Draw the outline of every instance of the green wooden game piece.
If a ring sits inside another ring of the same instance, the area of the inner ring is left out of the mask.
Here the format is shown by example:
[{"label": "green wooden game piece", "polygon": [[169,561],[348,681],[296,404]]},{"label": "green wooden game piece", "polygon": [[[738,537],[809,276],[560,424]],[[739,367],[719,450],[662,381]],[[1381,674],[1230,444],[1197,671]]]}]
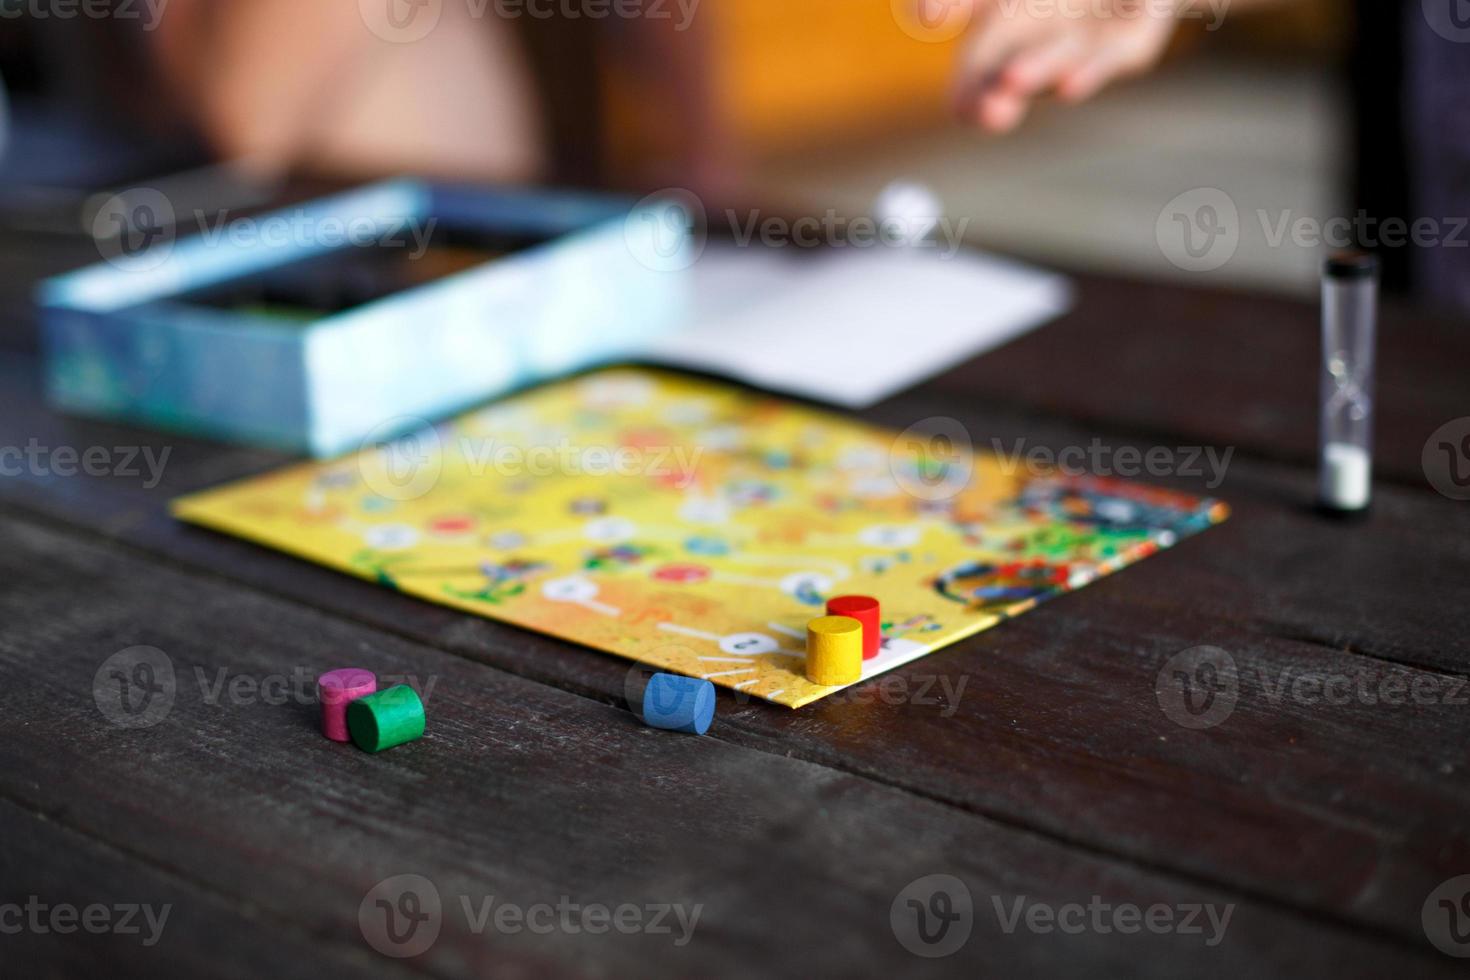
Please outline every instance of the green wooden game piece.
[{"label": "green wooden game piece", "polygon": [[350,703],[347,710],[347,725],[353,742],[362,750],[374,753],[421,738],[425,729],[425,712],[420,698],[412,688],[405,685],[398,685],[358,699]]}]

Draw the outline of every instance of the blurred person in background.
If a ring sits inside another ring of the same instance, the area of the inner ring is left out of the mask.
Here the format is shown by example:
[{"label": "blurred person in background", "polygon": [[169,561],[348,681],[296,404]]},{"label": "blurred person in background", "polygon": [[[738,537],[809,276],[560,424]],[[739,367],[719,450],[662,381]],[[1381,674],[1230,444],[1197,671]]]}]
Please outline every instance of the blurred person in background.
[{"label": "blurred person in background", "polygon": [[[407,173],[492,180],[601,183],[601,139],[586,107],[597,103],[598,55],[631,64],[672,98],[690,151],[659,176],[716,197],[733,187],[724,132],[707,105],[703,25],[648,20],[477,16],[469,3],[442,2],[438,28],[408,44],[363,28],[365,6],[353,0],[167,0],[166,15],[144,32],[121,20],[84,24],[86,45],[59,38],[77,22],[31,24],[53,62],[78,69],[62,73],[68,96],[117,128],[124,119],[151,149],[204,144],[216,157],[243,160],[267,173],[305,170],[355,176]],[[961,16],[969,24],[955,75],[954,103],[961,118],[995,134],[1017,127],[1039,98],[1083,102],[1113,83],[1156,66],[1182,22],[1295,3],[1282,0],[904,0],[930,23]],[[1470,213],[1470,50],[1433,29],[1418,0],[1360,0],[1356,78],[1360,203],[1381,216],[1433,215],[1443,220]],[[1462,252],[1443,247],[1413,250],[1416,283],[1423,296],[1470,310],[1470,281]],[[1391,104],[1398,89],[1380,83],[1403,64],[1406,112]],[[429,0],[382,0],[388,17],[409,15]]]}]

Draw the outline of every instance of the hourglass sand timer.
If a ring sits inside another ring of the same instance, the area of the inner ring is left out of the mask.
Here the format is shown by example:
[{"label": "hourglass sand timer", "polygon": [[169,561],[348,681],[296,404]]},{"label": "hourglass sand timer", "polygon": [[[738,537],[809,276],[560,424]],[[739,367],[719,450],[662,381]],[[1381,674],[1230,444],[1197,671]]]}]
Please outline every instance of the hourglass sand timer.
[{"label": "hourglass sand timer", "polygon": [[1334,255],[1325,264],[1323,277],[1321,407],[1319,502],[1325,509],[1340,513],[1362,512],[1371,502],[1373,414],[1379,265],[1375,256],[1353,252]]}]

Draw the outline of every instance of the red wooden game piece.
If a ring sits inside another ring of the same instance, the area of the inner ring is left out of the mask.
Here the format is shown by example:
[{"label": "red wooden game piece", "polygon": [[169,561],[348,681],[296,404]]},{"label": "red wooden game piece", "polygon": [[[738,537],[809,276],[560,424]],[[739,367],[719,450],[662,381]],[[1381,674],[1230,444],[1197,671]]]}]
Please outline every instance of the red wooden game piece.
[{"label": "red wooden game piece", "polygon": [[837,597],[827,600],[826,609],[829,616],[846,616],[857,620],[863,625],[863,656],[865,660],[872,659],[878,655],[882,639],[880,605],[877,599],[868,596],[850,595]]}]

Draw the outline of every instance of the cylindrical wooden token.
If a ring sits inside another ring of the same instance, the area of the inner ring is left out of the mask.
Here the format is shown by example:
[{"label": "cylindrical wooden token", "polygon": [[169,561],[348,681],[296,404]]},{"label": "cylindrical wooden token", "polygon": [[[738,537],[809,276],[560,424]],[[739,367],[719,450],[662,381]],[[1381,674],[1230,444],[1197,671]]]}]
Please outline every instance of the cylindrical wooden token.
[{"label": "cylindrical wooden token", "polygon": [[375,753],[420,738],[425,731],[425,714],[421,700],[413,689],[405,685],[398,685],[353,701],[347,706],[347,722],[353,743],[365,751]]},{"label": "cylindrical wooden token", "polygon": [[317,689],[321,712],[321,728],[326,737],[335,741],[344,742],[349,740],[346,718],[347,707],[350,702],[377,691],[376,676],[370,671],[358,668],[343,668],[327,672],[319,676]]},{"label": "cylindrical wooden token", "polygon": [[805,673],[811,683],[827,686],[846,685],[860,680],[863,660],[863,626],[859,620],[846,616],[824,616],[809,621],[807,631],[807,653]]},{"label": "cylindrical wooden token", "polygon": [[715,710],[715,686],[707,680],[659,672],[650,678],[643,695],[642,712],[645,722],[652,727],[702,735],[709,729]]},{"label": "cylindrical wooden token", "polygon": [[848,595],[831,598],[826,605],[828,616],[847,616],[858,620],[863,625],[863,659],[870,660],[877,656],[881,648],[882,636],[880,605],[877,599],[869,596],[855,595]]}]

